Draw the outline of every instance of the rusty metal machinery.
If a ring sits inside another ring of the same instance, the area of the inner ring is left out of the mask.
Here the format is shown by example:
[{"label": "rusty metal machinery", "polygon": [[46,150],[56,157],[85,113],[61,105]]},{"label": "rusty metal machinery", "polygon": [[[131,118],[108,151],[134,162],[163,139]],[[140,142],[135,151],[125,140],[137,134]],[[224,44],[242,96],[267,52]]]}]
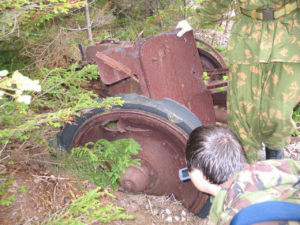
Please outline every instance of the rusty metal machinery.
[{"label": "rusty metal machinery", "polygon": [[[215,99],[212,91],[221,85],[217,76],[227,70],[224,61],[216,58],[202,49],[198,49],[192,32],[188,32],[181,38],[176,37],[177,31],[171,31],[155,36],[140,40],[133,44],[126,42],[115,42],[105,43],[87,48],[86,53],[87,59],[97,63],[101,80],[109,89],[109,94],[113,96],[121,94],[125,103],[122,107],[118,105],[107,111],[100,109],[94,109],[77,118],[73,124],[66,126],[58,136],[59,145],[68,151],[73,147],[82,145],[87,142],[104,138],[108,140],[114,140],[120,138],[133,138],[141,145],[142,149],[137,157],[141,159],[142,165],[129,167],[119,181],[121,186],[129,192],[145,193],[155,195],[174,195],[176,199],[181,201],[191,212],[198,213],[208,197],[201,193],[189,182],[181,182],[178,177],[178,170],[186,166],[185,159],[185,147],[188,135],[193,129],[204,124],[213,124],[217,121],[214,107]],[[202,75],[206,69],[212,76],[210,85],[206,85],[203,80]],[[221,106],[225,101],[220,100]]]},{"label": "rusty metal machinery", "polygon": [[[209,44],[199,39],[194,39],[193,32],[189,32],[181,39],[176,36],[177,31],[172,31],[161,34],[134,43],[115,41],[117,40],[104,41],[94,46],[87,47],[85,59],[90,63],[97,63],[99,67],[100,76],[103,83],[109,87],[109,95],[112,96],[122,93],[136,93],[156,99],[167,97],[171,98],[186,106],[197,115],[200,120],[205,124],[215,123],[215,119],[220,122],[226,122],[227,118],[225,110],[221,110],[226,106],[226,90],[227,82],[221,80],[222,75],[227,73],[228,69],[221,55]],[[207,72],[210,78],[204,85],[202,76],[203,72]],[[197,42],[206,48],[196,47]],[[220,87],[226,89],[221,92]],[[218,107],[213,108],[213,106],[222,106]]]},{"label": "rusty metal machinery", "polygon": [[127,168],[125,173],[120,180],[120,184],[127,192],[141,193],[145,193],[153,195],[174,195],[175,198],[182,201],[185,206],[191,211],[196,213],[200,210],[207,196],[199,192],[195,189],[191,182],[181,182],[178,177],[178,170],[186,165],[184,157],[186,141],[189,133],[195,128],[202,125],[199,119],[184,106],[170,99],[165,98],[161,100],[156,100],[135,94],[126,94],[121,96],[125,103],[121,106],[117,106],[110,110],[96,109],[87,112],[82,116],[77,118],[72,125],[68,124],[58,136],[60,146],[68,151],[73,147],[79,146],[91,141],[96,141],[102,138],[112,141],[121,138],[133,138],[143,147],[137,157],[141,159],[141,166],[137,165]]}]

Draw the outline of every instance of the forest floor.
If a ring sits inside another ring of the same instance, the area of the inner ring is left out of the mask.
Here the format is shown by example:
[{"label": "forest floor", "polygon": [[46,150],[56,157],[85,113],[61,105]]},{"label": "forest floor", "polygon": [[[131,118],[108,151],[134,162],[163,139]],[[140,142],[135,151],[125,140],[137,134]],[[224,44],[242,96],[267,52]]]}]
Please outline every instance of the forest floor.
[{"label": "forest floor", "polygon": [[[13,178],[13,183],[8,190],[8,194],[15,196],[15,200],[8,206],[0,206],[0,224],[5,225],[11,225],[40,224],[52,214],[58,212],[70,203],[72,199],[71,191],[77,197],[81,195],[85,191],[96,187],[94,185],[85,180],[79,180],[68,175],[62,171],[58,172],[57,168],[57,163],[49,153],[39,149],[25,151],[7,150],[5,156],[1,159],[0,170],[0,175]],[[207,221],[196,216],[189,212],[181,203],[170,196],[152,196],[144,194],[133,194],[125,192],[120,188],[114,191],[110,191],[115,197],[108,200],[107,198],[103,199],[104,202],[108,202],[125,209],[125,213],[135,216],[133,220],[116,220],[107,224],[140,224],[147,225],[168,224],[205,225]],[[292,143],[285,148],[285,157],[300,160],[300,139],[296,137],[292,139]],[[95,225],[100,223],[91,223]]]},{"label": "forest floor", "polygon": [[[52,214],[58,212],[71,202],[72,196],[70,190],[77,198],[85,191],[96,187],[87,181],[74,178],[56,170],[56,163],[48,152],[43,152],[41,149],[32,151],[7,151],[5,156],[1,161],[0,170],[0,174],[13,178],[13,184],[8,188],[8,193],[15,196],[15,200],[8,206],[0,206],[0,224],[4,225],[31,224],[39,224]],[[191,213],[178,201],[169,196],[151,196],[144,194],[133,194],[124,192],[120,187],[118,190],[110,191],[115,197],[105,201],[125,209],[125,213],[134,216],[134,220],[116,220],[107,224],[141,224],[145,225],[168,224],[189,224],[198,225],[205,224],[206,220],[202,220]]]}]

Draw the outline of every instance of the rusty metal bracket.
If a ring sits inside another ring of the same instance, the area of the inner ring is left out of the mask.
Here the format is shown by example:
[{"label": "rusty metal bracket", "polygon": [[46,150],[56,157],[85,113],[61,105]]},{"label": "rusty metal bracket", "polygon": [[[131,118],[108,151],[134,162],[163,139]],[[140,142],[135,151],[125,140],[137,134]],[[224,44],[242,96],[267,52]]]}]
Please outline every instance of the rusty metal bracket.
[{"label": "rusty metal bracket", "polygon": [[96,53],[96,57],[100,60],[105,64],[109,66],[114,69],[124,73],[131,77],[132,79],[138,83],[139,83],[139,81],[132,72],[130,68],[121,63],[106,55],[102,53],[98,52]]},{"label": "rusty metal bracket", "polygon": [[228,75],[229,69],[227,68],[223,69],[217,69],[206,71],[209,76],[216,75]]},{"label": "rusty metal bracket", "polygon": [[209,83],[206,85],[207,88],[211,90],[212,89],[223,87],[226,87],[227,85],[227,81],[213,81]]}]

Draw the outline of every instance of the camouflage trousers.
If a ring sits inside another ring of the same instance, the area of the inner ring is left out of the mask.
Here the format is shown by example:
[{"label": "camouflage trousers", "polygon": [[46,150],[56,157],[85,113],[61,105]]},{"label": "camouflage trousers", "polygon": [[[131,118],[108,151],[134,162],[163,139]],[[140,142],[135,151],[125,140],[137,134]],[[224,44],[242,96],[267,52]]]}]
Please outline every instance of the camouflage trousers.
[{"label": "camouflage trousers", "polygon": [[296,63],[280,63],[263,63],[254,65],[238,64],[231,65],[228,80],[227,103],[228,123],[233,132],[238,136],[244,148],[247,158],[249,162],[257,161],[258,157],[257,153],[262,147],[262,143],[270,149],[279,150],[289,143],[291,135],[295,128],[295,124],[292,118],[293,109],[299,100],[300,88],[300,64]]}]

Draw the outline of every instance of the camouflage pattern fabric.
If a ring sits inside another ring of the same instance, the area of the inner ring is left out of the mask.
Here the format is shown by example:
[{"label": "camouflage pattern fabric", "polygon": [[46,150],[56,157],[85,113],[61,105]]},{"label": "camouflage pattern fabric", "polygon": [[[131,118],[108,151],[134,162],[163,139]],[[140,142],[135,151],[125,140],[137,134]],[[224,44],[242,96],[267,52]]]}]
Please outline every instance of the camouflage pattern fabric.
[{"label": "camouflage pattern fabric", "polygon": [[[300,62],[300,55],[299,51],[300,45],[300,15],[299,9],[291,13],[276,20],[262,21],[253,19],[238,12],[232,30],[228,46],[229,64],[244,64],[276,62]],[[198,8],[199,13],[197,16],[189,18],[189,22],[193,25],[203,27],[217,22],[223,18],[225,12],[231,9],[232,0],[222,0],[218,1],[210,0],[204,0],[199,9]],[[289,1],[275,0],[238,0],[239,7],[247,10],[258,9],[273,8],[278,9]]]},{"label": "camouflage pattern fabric", "polygon": [[[295,127],[291,117],[293,108],[298,101],[296,96],[299,96],[299,74],[298,76],[300,57],[300,15],[299,9],[276,20],[262,21],[253,19],[238,12],[231,33],[228,49],[230,76],[227,93],[228,113],[228,123],[230,127],[240,139],[246,151],[248,162],[257,161],[257,149],[261,149],[263,141],[269,149],[279,150],[289,142],[289,138]],[[199,9],[199,16],[188,19],[191,24],[198,24],[203,27],[208,24],[215,23],[221,19],[226,11],[230,10],[232,0],[222,0],[218,1],[210,0],[204,0]],[[277,9],[283,6],[290,1],[274,0],[239,0],[237,6],[247,10],[273,8]]]},{"label": "camouflage pattern fabric", "polygon": [[240,64],[231,65],[228,79],[227,102],[227,107],[228,119],[231,129],[239,138],[244,148],[249,163],[258,159],[257,153],[259,149],[262,149],[262,142],[271,149],[281,149],[290,142],[291,133],[295,128],[295,124],[292,118],[293,108],[298,101],[300,93],[300,77],[297,73],[300,69],[300,64],[296,63],[269,63],[265,64],[250,65]]},{"label": "camouflage pattern fabric", "polygon": [[[224,183],[221,190],[213,200],[209,216],[209,224],[218,225],[225,225],[229,224],[235,214],[236,214],[243,208],[249,205],[270,200],[275,200],[292,202],[300,204],[300,162],[289,159],[284,160],[271,160],[258,162],[248,165],[233,178]],[[272,222],[272,224],[286,224],[283,222],[277,222],[279,223]]]}]

